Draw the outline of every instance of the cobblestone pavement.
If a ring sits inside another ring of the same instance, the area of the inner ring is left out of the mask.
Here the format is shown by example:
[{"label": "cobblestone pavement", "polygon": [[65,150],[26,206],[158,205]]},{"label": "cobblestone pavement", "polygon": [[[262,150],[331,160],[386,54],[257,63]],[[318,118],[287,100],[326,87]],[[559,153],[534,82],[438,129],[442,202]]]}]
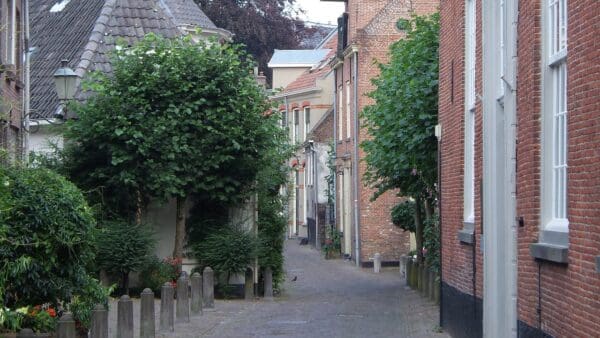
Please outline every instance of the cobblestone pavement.
[{"label": "cobblestone pavement", "polygon": [[[371,337],[450,337],[446,334],[438,332],[438,307],[402,284],[397,268],[383,269],[381,274],[375,274],[370,270],[356,268],[352,263],[339,260],[324,260],[317,251],[307,246],[299,246],[295,239],[286,242],[286,279],[281,296],[270,302],[261,299],[254,301],[215,301],[215,311],[205,313],[200,317],[193,317],[190,324],[176,324],[176,332],[162,337],[217,337],[221,338],[248,337]],[[116,312],[111,310],[111,328],[116,327]],[[139,302],[135,302],[134,318],[139,318]],[[156,305],[158,323],[158,301]],[[135,335],[139,337],[138,328]]]}]

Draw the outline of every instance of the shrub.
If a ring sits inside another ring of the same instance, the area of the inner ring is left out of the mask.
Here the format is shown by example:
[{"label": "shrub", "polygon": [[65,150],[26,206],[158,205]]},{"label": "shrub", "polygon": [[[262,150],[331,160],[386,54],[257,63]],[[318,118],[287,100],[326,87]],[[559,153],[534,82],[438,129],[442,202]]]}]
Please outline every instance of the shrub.
[{"label": "shrub", "polygon": [[212,233],[203,241],[192,247],[193,253],[202,266],[209,266],[219,274],[223,274],[229,279],[232,274],[244,272],[248,266],[256,256],[256,240],[254,236],[240,226],[229,225],[221,228]]},{"label": "shrub", "polygon": [[392,208],[391,215],[393,224],[397,226],[406,231],[415,232],[415,221],[414,217],[415,207],[415,202],[407,200],[398,204]]},{"label": "shrub", "polygon": [[181,260],[168,257],[161,261],[158,257],[154,256],[148,259],[144,268],[140,272],[139,279],[142,287],[152,289],[156,294],[160,294],[162,285],[166,282],[174,282],[178,277],[180,273]]},{"label": "shrub", "polygon": [[144,266],[155,244],[154,235],[153,231],[148,225],[138,224],[134,224],[124,221],[110,221],[104,223],[97,231],[96,237],[97,255],[96,263],[99,268],[104,269],[110,273],[118,274],[121,279],[121,286],[125,292],[128,292],[128,278],[129,272],[136,271],[140,271]]},{"label": "shrub", "polygon": [[105,287],[100,284],[99,281],[86,275],[83,279],[83,285],[77,294],[73,297],[71,302],[68,306],[69,311],[71,311],[79,329],[84,332],[90,327],[92,311],[97,304],[103,304],[107,310],[108,308],[108,302],[109,296],[114,289],[114,285],[109,287]]},{"label": "shrub", "polygon": [[435,271],[439,271],[440,263],[440,241],[439,220],[439,216],[436,212],[430,219],[427,219],[424,223],[424,239],[423,241],[425,262],[431,269]]},{"label": "shrub", "polygon": [[85,267],[93,258],[93,235],[94,219],[80,191],[72,184],[59,175],[46,169],[16,168],[0,168],[0,297],[6,306],[11,307],[49,302],[55,304],[60,300],[68,300],[82,287],[86,273]]}]

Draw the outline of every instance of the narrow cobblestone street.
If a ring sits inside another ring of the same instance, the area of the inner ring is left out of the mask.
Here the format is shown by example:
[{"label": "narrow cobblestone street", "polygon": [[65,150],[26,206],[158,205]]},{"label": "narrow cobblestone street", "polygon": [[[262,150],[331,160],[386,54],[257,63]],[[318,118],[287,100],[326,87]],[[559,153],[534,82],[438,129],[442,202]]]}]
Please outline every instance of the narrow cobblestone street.
[{"label": "narrow cobblestone street", "polygon": [[[300,246],[296,240],[288,240],[286,244],[285,254],[287,275],[282,295],[271,302],[262,299],[252,302],[240,300],[216,300],[214,312],[206,312],[200,317],[192,317],[191,324],[176,324],[176,332],[164,337],[352,337],[449,337],[444,333],[438,333],[438,307],[420,297],[416,292],[405,287],[400,279],[397,268],[387,268],[377,275],[366,269],[357,269],[352,263],[339,260],[324,260],[317,251],[307,246]],[[116,326],[116,303],[111,307],[111,328]],[[136,301],[134,318],[138,318],[140,302]]]}]

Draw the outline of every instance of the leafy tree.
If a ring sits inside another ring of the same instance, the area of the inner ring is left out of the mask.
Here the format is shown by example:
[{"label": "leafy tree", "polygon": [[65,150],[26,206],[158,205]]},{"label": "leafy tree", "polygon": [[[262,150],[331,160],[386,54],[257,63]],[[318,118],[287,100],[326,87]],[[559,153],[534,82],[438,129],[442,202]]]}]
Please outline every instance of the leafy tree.
[{"label": "leafy tree", "polygon": [[254,182],[264,152],[272,143],[268,121],[273,118],[263,113],[269,109],[266,97],[252,77],[247,55],[236,45],[220,44],[215,41],[194,43],[188,38],[169,40],[150,34],[133,47],[118,49],[112,60],[113,73],[109,75],[97,73],[89,88],[95,93],[86,103],[76,108],[79,120],[71,124],[66,136],[69,141],[67,166],[74,180],[88,187],[102,187],[136,202],[138,216],[142,204],[150,198],[165,201],[173,197],[177,199],[176,232],[173,257],[182,257],[185,231],[185,209],[189,196],[194,194],[225,203],[241,199]]},{"label": "leafy tree", "polygon": [[67,301],[85,285],[87,276],[85,267],[94,259],[93,240],[93,228],[95,224],[92,214],[79,189],[62,177],[46,169],[36,169],[11,167],[0,169],[0,302],[9,307],[63,301]]},{"label": "leafy tree", "polygon": [[[368,95],[375,100],[375,104],[365,108],[362,114],[367,129],[372,138],[362,142],[361,146],[366,151],[367,174],[365,175],[368,183],[376,189],[375,198],[387,191],[398,189],[402,195],[414,197],[417,248],[422,248],[423,230],[422,212],[428,220],[433,215],[433,203],[436,195],[435,184],[437,177],[437,166],[436,161],[437,141],[433,131],[437,122],[438,100],[438,58],[439,36],[439,14],[433,14],[429,16],[414,16],[411,20],[401,21],[398,25],[406,30],[406,37],[390,46],[390,63],[379,65],[381,72],[379,76],[372,81],[377,88]],[[422,260],[421,250],[417,250],[420,260]]]},{"label": "leafy tree", "polygon": [[296,0],[257,0],[253,1],[237,0],[196,0],[210,19],[218,26],[234,32],[234,42],[245,44],[249,53],[253,55],[257,61],[260,69],[264,70],[270,82],[271,77],[270,70],[267,65],[274,49],[293,49],[298,48],[303,33],[311,34],[305,28],[303,22],[293,18],[290,11]]},{"label": "leafy tree", "polygon": [[128,292],[129,286],[129,273],[133,271],[140,271],[146,264],[152,252],[155,242],[153,236],[153,232],[147,224],[134,224],[124,221],[106,221],[97,230],[96,237],[97,255],[95,263],[97,267],[111,273],[118,274],[121,279],[121,285],[122,289]]}]

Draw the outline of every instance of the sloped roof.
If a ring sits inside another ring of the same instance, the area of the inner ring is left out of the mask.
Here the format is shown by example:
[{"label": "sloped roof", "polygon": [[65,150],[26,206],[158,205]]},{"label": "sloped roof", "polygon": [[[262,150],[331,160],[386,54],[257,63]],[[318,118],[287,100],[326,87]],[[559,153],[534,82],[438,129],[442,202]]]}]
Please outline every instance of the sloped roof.
[{"label": "sloped roof", "polygon": [[337,43],[337,34],[330,34],[325,42],[323,46],[328,52],[318,63],[317,65],[306,71],[293,81],[284,89],[283,93],[290,93],[302,90],[316,87],[317,79],[322,78],[332,70],[328,62],[335,56],[335,54]]},{"label": "sloped roof", "polygon": [[189,25],[205,28],[217,28],[215,25],[193,0],[160,0],[161,3],[171,15],[178,26]]},{"label": "sloped roof", "polygon": [[[114,48],[117,41],[121,39],[128,44],[133,44],[150,32],[169,38],[183,35],[176,23],[188,21],[188,17],[194,13],[188,6],[192,3],[197,9],[196,14],[201,13],[195,25],[201,28],[215,28],[214,24],[208,20],[197,5],[190,0],[31,0],[30,5],[31,97],[30,102],[32,118],[40,117],[51,118],[60,104],[54,89],[53,73],[59,68],[61,59],[69,60],[69,65],[81,78],[89,71],[98,70],[109,73],[111,69],[108,53]],[[65,5],[58,11],[50,11],[52,7],[61,2]],[[175,17],[187,8],[186,16]],[[83,98],[83,93],[79,92],[78,98]]]},{"label": "sloped roof", "polygon": [[295,50],[277,50],[277,48],[267,66],[271,68],[284,67],[310,67],[322,60],[330,51],[329,49],[317,49]]}]

